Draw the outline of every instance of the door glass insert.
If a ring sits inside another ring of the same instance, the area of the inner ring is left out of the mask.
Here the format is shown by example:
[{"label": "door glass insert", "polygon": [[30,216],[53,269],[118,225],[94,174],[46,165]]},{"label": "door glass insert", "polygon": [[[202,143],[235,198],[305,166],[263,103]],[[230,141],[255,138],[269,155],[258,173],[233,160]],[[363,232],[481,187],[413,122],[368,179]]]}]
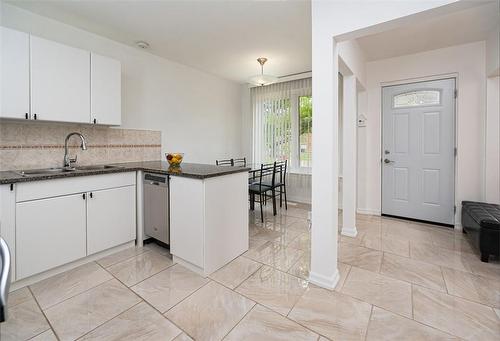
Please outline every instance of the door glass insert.
[{"label": "door glass insert", "polygon": [[419,106],[440,105],[441,95],[439,90],[419,90],[398,94],[393,97],[393,108],[410,107]]}]

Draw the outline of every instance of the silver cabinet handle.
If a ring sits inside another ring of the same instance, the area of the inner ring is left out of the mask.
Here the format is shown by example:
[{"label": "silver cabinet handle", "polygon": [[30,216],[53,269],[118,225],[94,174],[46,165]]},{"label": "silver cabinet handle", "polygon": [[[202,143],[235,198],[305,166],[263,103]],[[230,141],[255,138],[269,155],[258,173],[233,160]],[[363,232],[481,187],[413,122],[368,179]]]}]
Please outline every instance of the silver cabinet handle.
[{"label": "silver cabinet handle", "polygon": [[390,163],[394,163],[394,161],[390,160],[386,158],[385,160],[384,158],[384,163],[389,164]]},{"label": "silver cabinet handle", "polygon": [[2,262],[2,266],[0,274],[0,322],[5,321],[7,316],[7,296],[9,291],[10,283],[10,272],[11,260],[10,251],[5,241],[0,237],[0,258]]}]

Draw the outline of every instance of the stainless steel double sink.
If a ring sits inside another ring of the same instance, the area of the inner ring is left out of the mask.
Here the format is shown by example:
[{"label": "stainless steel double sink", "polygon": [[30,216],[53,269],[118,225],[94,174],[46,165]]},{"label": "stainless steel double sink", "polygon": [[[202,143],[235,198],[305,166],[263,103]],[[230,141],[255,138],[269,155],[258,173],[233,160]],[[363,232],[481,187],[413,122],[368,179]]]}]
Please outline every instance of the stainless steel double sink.
[{"label": "stainless steel double sink", "polygon": [[56,174],[72,172],[85,171],[93,171],[110,169],[123,168],[119,166],[109,165],[93,165],[91,166],[81,166],[69,168],[65,167],[52,168],[42,169],[26,170],[16,171],[16,173],[26,177],[33,176],[40,176]]}]

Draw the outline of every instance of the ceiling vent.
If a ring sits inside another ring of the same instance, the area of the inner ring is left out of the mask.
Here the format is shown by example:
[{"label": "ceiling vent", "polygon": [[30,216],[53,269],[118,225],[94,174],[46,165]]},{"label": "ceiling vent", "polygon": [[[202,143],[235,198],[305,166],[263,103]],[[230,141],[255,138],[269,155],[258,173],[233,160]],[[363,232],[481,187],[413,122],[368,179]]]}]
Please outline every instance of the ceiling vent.
[{"label": "ceiling vent", "polygon": [[150,47],[149,43],[148,43],[144,41],[137,41],[136,44],[136,46],[142,49],[148,49]]}]

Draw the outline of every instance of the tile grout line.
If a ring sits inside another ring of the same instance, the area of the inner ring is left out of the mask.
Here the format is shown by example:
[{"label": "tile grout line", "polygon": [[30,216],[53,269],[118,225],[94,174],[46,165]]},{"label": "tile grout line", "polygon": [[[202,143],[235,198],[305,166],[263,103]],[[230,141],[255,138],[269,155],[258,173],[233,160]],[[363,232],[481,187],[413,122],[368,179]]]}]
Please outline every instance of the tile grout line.
[{"label": "tile grout line", "polygon": [[[99,261],[112,255],[114,254],[112,254],[110,255],[97,260],[95,262],[105,269],[120,263],[130,260],[130,259],[142,254],[153,251],[154,250],[144,250],[143,252],[136,254],[121,260],[114,263],[110,264],[106,266],[102,265]],[[138,248],[138,247],[134,245],[135,246],[131,246],[130,249],[133,248]],[[122,250],[125,251],[129,249],[127,249]],[[145,248],[143,247],[142,247],[143,249]],[[120,250],[119,252],[121,252]]]},{"label": "tile grout line", "polygon": [[414,297],[413,284],[410,284],[410,288],[411,302],[411,319],[414,320],[415,320],[414,303]]},{"label": "tile grout line", "polygon": [[183,333],[194,339],[195,338],[191,335],[185,330],[178,325],[173,321],[171,320],[166,316],[165,315],[171,310],[183,302],[191,296],[196,292],[200,290],[211,282],[211,280],[209,280],[204,284],[198,288],[190,294],[168,309],[163,313],[152,305],[147,300],[143,299],[145,303],[158,312],[161,316],[181,330],[182,332],[175,337],[177,337]]},{"label": "tile grout line", "polygon": [[[47,310],[52,308],[75,297],[88,292],[105,284],[114,280],[116,280],[122,284],[119,280],[115,278],[112,278],[98,285],[88,289],[78,294],[64,300],[47,308]],[[120,313],[103,322],[91,330],[92,331],[110,321],[118,316],[124,312],[120,312]],[[125,288],[132,292],[135,295],[141,300],[143,299],[140,297],[127,287],[125,285]],[[52,327],[52,323],[50,325],[52,328],[54,333],[58,339],[60,339],[57,335],[55,330],[56,329]],[[76,338],[80,339],[83,335]],[[141,303],[139,302],[136,304],[134,304],[134,306],[138,304]],[[131,308],[127,308],[125,311],[130,309]],[[45,312],[42,311],[45,316]],[[87,333],[83,334],[86,335]]]},{"label": "tile grout line", "polygon": [[[220,284],[230,290],[256,303],[256,305],[260,305],[281,316],[294,323],[296,323],[306,329],[312,332],[321,336],[325,337],[324,335],[320,334],[316,331],[313,330],[297,321],[294,320],[288,317],[288,314],[284,315],[273,308],[268,306],[268,305],[261,302],[256,301],[243,293],[236,291],[237,288],[244,282],[254,274],[260,270],[262,266],[254,272],[237,287],[234,288],[236,289],[231,289],[221,283]],[[296,278],[300,280],[305,281],[304,280],[296,276],[287,273],[282,271],[275,268],[273,268],[273,270],[278,271]],[[300,300],[305,293],[305,290],[304,293],[299,298],[295,304]],[[269,265],[263,264],[264,265],[270,267]],[[309,286],[309,282],[307,281],[307,282]],[[291,312],[291,308],[289,312]]]},{"label": "tile grout line", "polygon": [[[86,289],[81,292],[78,293],[64,299],[63,300],[56,303],[51,304],[44,308],[44,310],[47,310],[52,308],[62,303],[75,297],[79,295],[87,292],[99,286],[112,280],[114,277],[112,276],[113,278],[108,279],[104,281]],[[97,262],[93,261],[89,262],[81,266],[88,265],[94,263],[96,263]],[[41,281],[26,287],[30,289],[31,292],[31,286],[35,284],[40,283]],[[57,276],[61,274],[58,274],[48,278],[46,279],[49,279]],[[73,270],[75,269],[70,269],[72,270],[68,270],[68,272]],[[35,297],[34,293],[32,297]]]},{"label": "tile grout line", "polygon": [[133,286],[137,285],[154,276],[172,267],[179,263],[174,263],[172,259],[165,255],[163,255],[158,252],[153,250],[150,250],[130,258],[124,261],[114,264],[115,265],[123,263],[130,260],[135,257],[143,255],[147,253],[151,252],[169,259],[172,261],[172,264],[161,270],[141,280],[140,281],[129,286],[123,282],[118,278],[110,271],[109,270],[98,263],[99,265],[100,266],[114,278],[116,279],[126,287],[129,289]]},{"label": "tile grout line", "polygon": [[[188,336],[192,338],[192,337],[188,332],[172,321],[165,316],[165,314],[179,304],[199,290],[203,287],[210,283],[210,280],[199,288],[183,299],[163,313],[153,306],[146,300],[122,282],[111,274],[113,277],[123,285],[143,302],[144,302],[150,306],[150,307],[156,311],[164,318],[178,328],[178,329],[182,331],[175,337],[177,337],[183,333],[183,332],[187,334]],[[163,270],[157,273],[157,274],[168,269],[169,268],[179,263],[174,263],[174,264]],[[132,285],[134,286],[142,282]],[[151,276],[147,278],[150,278],[154,276],[154,275]],[[105,270],[107,269],[102,268]]]},{"label": "tile grout line", "polygon": [[60,339],[56,333],[55,330],[50,321],[46,315],[44,311],[41,307],[38,301],[29,286],[27,286],[27,290],[28,289],[38,308],[44,317],[46,321],[50,328],[40,333],[35,336],[31,338],[33,338],[47,331],[48,330],[52,330],[52,331],[56,337],[57,340],[61,340]]},{"label": "tile grout line", "polygon": [[[446,334],[457,338],[460,338],[460,336],[452,334],[448,332],[428,324],[422,321],[415,319],[415,315],[411,320],[417,323],[432,329]],[[424,289],[435,291],[436,290],[428,289],[427,288],[414,284],[412,286],[412,296],[413,294],[413,286],[425,288]],[[383,310],[387,310],[387,311],[389,310],[385,309]]]},{"label": "tile grout line", "polygon": [[254,304],[251,309],[248,310],[240,319],[221,339],[222,340],[224,340],[239,324],[244,320],[246,316],[250,314],[250,312],[252,312],[258,304],[258,303],[254,301],[253,300]]},{"label": "tile grout line", "polygon": [[144,302],[141,297],[141,300],[137,303],[133,305],[125,310],[114,316],[110,319],[107,320],[101,324],[92,329],[88,331],[84,334],[76,338],[75,341],[80,340],[97,329],[101,327],[107,323],[112,321],[114,320],[124,313],[129,311],[133,308]]},{"label": "tile grout line", "polygon": [[[256,270],[252,272],[246,277],[237,285],[233,288],[230,288],[223,283],[220,282],[215,279],[208,277],[209,278],[214,281],[222,285],[231,290],[236,292],[236,289],[247,280],[260,270],[265,264],[261,263],[258,264],[260,264]],[[256,263],[258,263],[257,261]]]},{"label": "tile grout line", "polygon": [[369,329],[373,314],[374,308],[376,306],[372,305],[371,308],[369,317],[367,325],[365,331],[365,335],[364,340],[366,341],[368,338],[368,333]]}]

